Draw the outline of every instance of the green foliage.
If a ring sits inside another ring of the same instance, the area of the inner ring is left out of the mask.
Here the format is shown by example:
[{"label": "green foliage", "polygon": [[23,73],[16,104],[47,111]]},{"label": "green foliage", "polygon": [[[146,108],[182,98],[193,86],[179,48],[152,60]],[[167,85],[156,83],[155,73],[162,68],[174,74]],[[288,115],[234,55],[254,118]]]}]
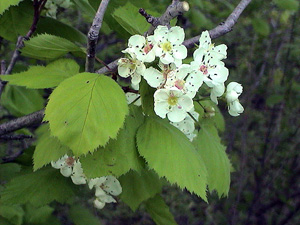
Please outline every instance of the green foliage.
[{"label": "green foliage", "polygon": [[220,198],[222,195],[226,196],[228,195],[230,184],[230,173],[231,165],[227,155],[225,151],[226,147],[221,144],[221,140],[216,129],[213,124],[205,124],[207,125],[202,125],[200,130],[198,134],[193,143],[199,153],[203,159],[204,162],[207,169],[208,175],[207,179],[208,183],[208,187],[210,191],[216,190]]},{"label": "green foliage", "polygon": [[30,67],[27,71],[15,74],[9,76],[5,75],[1,75],[0,78],[1,80],[8,81],[12,85],[24,86],[28,88],[39,89],[56,87],[60,83],[67,78],[74,75],[79,73],[79,66],[74,60],[68,59],[60,59],[53,62],[46,66],[47,67],[41,66],[34,66]]},{"label": "green foliage", "polygon": [[1,1],[0,4],[0,15],[11,6],[13,6],[18,5],[20,1],[23,1],[21,0],[11,0],[7,1]]},{"label": "green foliage", "polygon": [[70,209],[69,214],[70,218],[75,225],[99,225],[101,224],[98,218],[94,215],[86,208],[80,205],[72,205]]},{"label": "green foliage", "polygon": [[39,24],[36,31],[39,34],[43,34],[45,33],[50,34],[64,38],[72,42],[76,42],[84,44],[86,44],[87,40],[87,37],[80,31],[69,25],[52,18],[48,17],[41,17]]},{"label": "green foliage", "polygon": [[120,131],[116,139],[117,140],[110,140],[108,144],[104,148],[100,148],[92,154],[89,154],[85,157],[81,157],[81,163],[87,177],[92,178],[110,175],[110,174],[117,177],[128,172],[131,169],[138,171],[142,170],[141,169],[141,164],[140,159],[137,152],[135,139],[137,130],[144,120],[141,109],[135,106],[130,106],[130,114],[126,118],[124,126]]},{"label": "green foliage", "polygon": [[16,177],[6,184],[6,189],[3,190],[1,194],[1,204],[8,205],[30,203],[36,207],[45,205],[55,200],[62,203],[66,201],[75,194],[72,188],[74,185],[67,179],[61,175],[59,171],[52,168],[46,168],[38,171]]},{"label": "green foliage", "polygon": [[[31,25],[32,21],[33,10],[31,1],[24,1],[19,4],[19,6],[13,6],[8,9],[0,18],[0,36],[7,40],[14,42],[16,42],[18,36],[21,35],[25,35],[28,31]],[[1,4],[11,1],[4,0],[6,1],[1,0]]]},{"label": "green foliage", "polygon": [[11,179],[16,174],[20,171],[21,167],[19,164],[13,163],[8,163],[4,164],[0,164],[0,181],[7,181]]},{"label": "green foliage", "polygon": [[298,10],[299,6],[299,1],[295,0],[274,0],[275,3],[279,8],[287,10],[296,11]]},{"label": "green foliage", "polygon": [[120,7],[114,11],[112,15],[117,22],[129,33],[132,35],[137,34],[141,34],[141,35],[149,29],[150,25],[145,19],[144,17],[139,14],[139,8],[129,2],[127,2],[124,6]]},{"label": "green foliage", "polygon": [[21,116],[29,114],[42,109],[44,106],[44,100],[38,90],[33,90],[27,89],[23,87],[12,86],[8,84],[5,88],[3,93],[1,96],[1,101],[2,105],[10,111],[13,115],[17,116]]},{"label": "green foliage", "polygon": [[91,5],[88,0],[72,0],[79,10],[81,10],[84,14],[85,15],[88,17],[88,22],[92,22],[94,17],[96,13],[96,11]]},{"label": "green foliage", "polygon": [[172,214],[170,213],[169,208],[164,201],[161,196],[157,194],[157,195],[150,199],[146,201],[146,211],[150,214],[152,219],[154,220],[157,225],[175,225],[177,224]]},{"label": "green foliage", "polygon": [[52,214],[54,210],[55,209],[47,205],[40,207],[35,207],[30,204],[27,204],[25,208],[26,210],[25,219],[28,224],[44,224],[49,221],[50,217],[52,217]]},{"label": "green foliage", "polygon": [[70,41],[66,39],[57,36],[46,34],[42,34],[35,37],[34,37],[29,40],[24,42],[25,46],[21,51],[22,51],[22,55],[36,59],[47,60],[52,60],[60,57],[70,52],[74,54],[79,54],[84,51],[79,47]]},{"label": "green foliage", "polygon": [[143,110],[147,116],[148,115],[154,116],[156,115],[154,111],[154,99],[153,94],[154,96],[155,89],[150,87],[144,79],[143,78],[140,84],[140,93],[142,105]]},{"label": "green foliage", "polygon": [[[22,225],[23,223],[24,210],[18,205],[14,205],[12,206],[0,204],[0,216],[1,216],[4,218],[6,218],[11,224],[18,225]],[[0,217],[0,221],[2,221],[1,218],[2,217]]]},{"label": "green foliage", "polygon": [[270,28],[269,24],[265,19],[259,18],[253,18],[252,20],[252,24],[254,29],[257,34],[264,36],[268,36],[270,32]]},{"label": "green foliage", "polygon": [[103,75],[88,73],[81,73],[63,81],[53,92],[50,97],[49,102],[46,108],[44,121],[49,121],[50,125],[51,134],[57,137],[64,144],[70,147],[75,155],[79,155],[94,151],[99,145],[104,146],[110,138],[116,138],[118,131],[123,125],[125,117],[128,112],[128,107],[123,90],[110,78]]},{"label": "green foliage", "polygon": [[184,188],[196,194],[206,201],[207,201],[206,195],[207,175],[205,164],[201,157],[192,144],[183,133],[173,126],[168,123],[168,122],[158,118],[150,118],[146,118],[146,122],[142,125],[138,131],[137,138],[138,148],[140,155],[144,157],[150,168],[153,168],[157,172],[160,177],[166,177],[169,182],[173,184],[176,183],[179,187]]},{"label": "green foliage", "polygon": [[161,182],[155,171],[143,169],[140,174],[135,171],[131,171],[124,175],[119,178],[120,184],[121,182],[122,190],[121,198],[134,212],[138,208],[140,204],[150,198],[154,197],[156,194],[161,192]]},{"label": "green foliage", "polygon": [[36,146],[33,157],[33,167],[34,171],[35,171],[46,165],[52,161],[56,161],[61,157],[66,154],[70,151],[67,147],[62,145],[57,138],[50,135],[49,125],[45,124],[38,128],[37,132],[38,136]]}]

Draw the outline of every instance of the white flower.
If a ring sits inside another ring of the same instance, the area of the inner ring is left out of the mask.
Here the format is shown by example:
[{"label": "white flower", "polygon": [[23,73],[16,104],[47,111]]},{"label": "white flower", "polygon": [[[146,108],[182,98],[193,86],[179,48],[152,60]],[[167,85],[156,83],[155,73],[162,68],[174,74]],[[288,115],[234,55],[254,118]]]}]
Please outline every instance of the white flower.
[{"label": "white flower", "polygon": [[[197,79],[202,79],[202,82],[204,81],[209,87],[212,87],[220,84],[225,82],[227,80],[229,72],[227,68],[225,67],[223,62],[219,60],[207,55],[205,57],[204,51],[203,49],[199,49],[194,52],[193,58],[194,56],[194,61],[191,62],[191,68],[193,72],[190,73],[194,75],[195,76],[201,77]],[[200,82],[201,83],[200,87],[203,84]]]},{"label": "white flower", "polygon": [[241,94],[243,90],[243,89],[242,85],[236,82],[232,82],[228,84],[226,92],[226,98],[228,105],[229,114],[232,116],[239,116],[244,110],[243,106],[240,103],[238,98]]},{"label": "white flower", "polygon": [[116,201],[111,195],[115,196],[119,195],[122,191],[122,188],[119,182],[115,177],[111,176],[106,176],[108,177],[103,177],[92,179],[90,180],[88,184],[91,190],[94,186],[96,191],[95,194],[96,198],[94,202],[95,207],[101,209],[105,206],[106,202],[107,203],[117,202]]},{"label": "white flower", "polygon": [[139,61],[134,53],[128,50],[122,52],[127,53],[130,55],[129,58],[123,58],[119,59],[118,64],[118,72],[120,76],[126,78],[131,77],[131,81],[133,85],[136,85],[140,83],[141,79],[141,74],[142,76],[146,68],[143,62]]},{"label": "white flower", "polygon": [[141,100],[140,95],[135,93],[129,92],[128,92],[124,95],[126,95],[127,103],[128,105],[132,103],[133,101],[134,103],[134,105],[139,106],[141,106]]},{"label": "white flower", "polygon": [[185,95],[182,91],[178,90],[164,89],[158,89],[154,94],[154,110],[156,114],[162,118],[165,118],[167,114],[169,120],[172,122],[179,122],[183,120],[186,116],[188,111],[190,111],[193,107],[193,102],[191,98],[187,95]]},{"label": "white flower", "polygon": [[208,31],[204,31],[201,35],[199,41],[199,46],[198,50],[203,50],[205,55],[206,53],[207,55],[217,59],[219,60],[226,59],[227,57],[227,46],[224,44],[219,45],[215,47],[214,44],[211,43],[211,39]]},{"label": "white flower", "polygon": [[145,38],[144,36],[138,35],[134,35],[130,37],[128,43],[129,51],[131,51],[135,53],[137,59],[143,62],[150,62],[154,61],[155,57],[155,45],[154,36],[152,35]]},{"label": "white flower", "polygon": [[186,47],[181,43],[183,42],[185,37],[184,30],[180,27],[176,26],[169,29],[165,26],[159,26],[155,29],[154,34],[154,39],[157,44],[157,46],[155,49],[156,56],[160,57],[160,59],[164,64],[175,63],[177,67],[178,66],[182,64],[182,59],[185,59],[187,55],[187,51]]},{"label": "white flower", "polygon": [[86,184],[86,177],[83,172],[83,170],[81,166],[81,164],[78,159],[78,161],[75,161],[74,164],[71,178],[74,184],[78,185],[82,184]]},{"label": "white flower", "polygon": [[158,88],[163,87],[170,73],[172,73],[176,68],[175,64],[171,63],[172,64],[163,64],[160,60],[158,67],[159,65],[160,70],[158,70],[152,67],[146,69],[143,76],[147,82],[151,87]]},{"label": "white flower", "polygon": [[60,173],[64,176],[66,177],[70,177],[72,173],[72,169],[75,161],[74,157],[68,156],[69,155],[65,155],[62,157],[57,161],[56,162],[52,161],[51,162],[52,167],[56,169],[60,169]]}]

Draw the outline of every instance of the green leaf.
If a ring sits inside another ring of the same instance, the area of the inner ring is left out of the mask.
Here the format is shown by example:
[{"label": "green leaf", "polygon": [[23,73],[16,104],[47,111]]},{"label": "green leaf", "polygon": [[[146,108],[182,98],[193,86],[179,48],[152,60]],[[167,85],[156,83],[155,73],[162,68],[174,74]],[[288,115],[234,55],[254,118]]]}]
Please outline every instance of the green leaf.
[{"label": "green leaf", "polygon": [[[0,215],[1,216],[7,219],[11,224],[18,225],[22,225],[23,223],[23,219],[24,213],[23,209],[19,205],[15,205],[11,206],[0,204]],[[0,221],[2,221],[1,218],[2,217],[0,217]]]},{"label": "green leaf", "polygon": [[47,222],[50,218],[51,217],[54,210],[55,209],[47,205],[43,206],[38,208],[31,205],[32,204],[27,204],[26,206],[26,210],[25,219],[28,225],[29,224],[43,224]]},{"label": "green leaf", "polygon": [[131,171],[128,173],[120,177],[119,180],[121,184],[122,188],[122,193],[120,197],[124,203],[125,203],[134,211],[138,208],[141,203],[161,192],[161,186],[162,186],[158,176],[157,175],[154,171],[150,170],[151,171],[147,170],[144,169],[140,174],[135,171]]},{"label": "green leaf", "polygon": [[92,23],[94,16],[95,18],[96,11],[91,5],[88,0],[71,0],[74,2],[78,9],[79,10],[82,12],[88,17],[90,23],[91,21]]},{"label": "green leaf", "polygon": [[27,41],[24,41],[25,47],[20,51],[22,51],[22,55],[36,59],[45,60],[52,60],[60,57],[70,52],[74,54],[75,53],[79,54],[83,52],[83,50],[79,47],[70,41],[66,39],[57,36],[46,34],[42,34],[35,37],[34,37]]},{"label": "green leaf", "polygon": [[81,157],[81,163],[87,177],[92,178],[110,175],[113,175],[117,177],[128,172],[131,168],[132,169],[140,172],[141,168],[140,158],[137,152],[135,139],[137,130],[144,120],[144,116],[143,116],[140,108],[135,106],[130,106],[130,114],[126,118],[123,129],[121,129],[118,135],[116,140],[110,140],[108,144],[104,148],[100,148],[92,154],[89,154],[85,157]]},{"label": "green leaf", "polygon": [[[3,14],[0,18],[0,36],[7,40],[14,42],[16,42],[17,39],[19,35],[20,35],[24,36],[28,31],[32,23],[33,15],[33,9],[32,2],[30,1],[24,1],[19,4],[19,6],[13,6],[3,13]],[[9,0],[1,0],[0,2],[5,4],[6,3],[11,1]]]},{"label": "green leaf", "polygon": [[82,33],[82,32],[71,26],[50,17],[41,17],[39,21],[36,33],[40,34],[44,34],[45,33],[61,37],[66,39],[72,42],[76,42],[86,44],[87,42],[87,36]]},{"label": "green leaf", "polygon": [[129,2],[127,2],[124,6],[120,7],[114,11],[112,15],[117,22],[129,33],[132,35],[135,34],[141,34],[141,35],[149,29],[150,25],[145,19],[144,17],[139,14],[139,8]]},{"label": "green leaf", "polygon": [[0,75],[0,79],[8,82],[12,85],[24,86],[28,88],[39,89],[50,88],[58,86],[61,82],[67,78],[79,73],[79,66],[74,60],[70,59],[60,59],[53,62],[46,66],[47,67],[41,66],[34,66],[30,67],[27,71],[15,74],[9,75]]},{"label": "green leaf", "polygon": [[23,1],[21,0],[7,0],[5,1],[0,1],[0,15],[11,6],[13,6],[18,5],[20,1]]},{"label": "green leaf", "polygon": [[[214,124],[217,129],[222,132],[226,131],[225,130],[225,121],[223,116],[222,113],[217,105],[213,102],[209,100],[206,100],[200,102],[202,106],[203,106],[202,108],[198,102],[194,102],[195,108],[195,109],[199,114],[199,120],[200,124],[205,123]],[[207,114],[206,116],[203,108],[208,108],[209,110],[212,106],[215,110],[215,116],[211,117],[207,117]]]},{"label": "green leaf", "polygon": [[253,18],[252,20],[252,24],[255,32],[260,35],[264,36],[268,36],[270,32],[270,28],[269,23],[265,20],[261,18]]},{"label": "green leaf", "polygon": [[154,97],[155,89],[150,87],[147,82],[143,79],[142,80],[140,84],[140,93],[142,105],[143,110],[146,115],[156,116],[154,115],[156,115],[154,111]]},{"label": "green leaf", "polygon": [[75,225],[99,225],[101,224],[98,218],[93,214],[86,208],[80,205],[72,205],[69,211],[69,214],[70,218]]},{"label": "green leaf", "polygon": [[137,142],[140,155],[145,158],[150,168],[152,168],[157,172],[160,177],[166,177],[169,182],[173,184],[176,183],[181,188],[185,188],[191,192],[193,192],[206,201],[207,201],[206,195],[207,173],[203,160],[192,144],[183,133],[173,126],[168,123],[168,122],[158,118],[153,118],[149,117],[146,121],[139,129],[137,135]]},{"label": "green leaf", "polygon": [[74,154],[78,156],[93,151],[99,146],[104,146],[110,138],[116,138],[118,131],[123,125],[126,116],[128,112],[128,108],[125,95],[122,89],[118,86],[116,82],[110,78],[103,75],[88,73],[81,73],[63,81],[52,93],[45,111],[45,121],[49,121],[50,125],[51,135],[56,136],[64,144],[71,148]]},{"label": "green leaf", "polygon": [[49,125],[45,123],[45,125],[40,126],[37,131],[38,137],[36,146],[33,157],[33,163],[34,163],[33,167],[34,171],[38,170],[52,161],[56,161],[61,157],[66,154],[70,151],[67,147],[62,145],[57,138],[50,135]]},{"label": "green leaf", "polygon": [[3,164],[0,164],[0,181],[7,181],[14,177],[19,171],[20,173],[21,166],[19,164],[15,163],[7,163]]},{"label": "green leaf", "polygon": [[274,0],[275,4],[280,8],[285,10],[296,11],[298,10],[299,6],[299,1],[295,0]]},{"label": "green leaf", "polygon": [[42,109],[44,106],[44,100],[39,91],[37,90],[33,90],[27,89],[23,87],[12,86],[8,84],[5,88],[3,93],[1,97],[1,101],[2,105],[10,111],[13,115],[17,116],[21,116],[29,114]]},{"label": "green leaf", "polygon": [[6,189],[3,190],[1,194],[1,204],[5,204],[10,205],[19,204],[30,203],[37,207],[45,205],[55,200],[59,202],[63,203],[75,194],[74,193],[72,187],[74,187],[73,183],[67,178],[61,175],[59,171],[52,168],[47,168],[34,172],[16,177],[6,184]]},{"label": "green leaf", "polygon": [[177,224],[172,214],[170,213],[169,208],[166,204],[162,198],[158,193],[156,196],[146,201],[146,211],[150,214],[152,219],[154,220],[157,225],[175,225]]},{"label": "green leaf", "polygon": [[220,198],[223,195],[227,196],[229,191],[230,183],[230,171],[231,165],[227,155],[225,151],[226,147],[222,144],[216,128],[212,125],[203,125],[197,136],[194,140],[193,143],[196,148],[203,159],[208,173],[208,187],[210,191],[216,190]]}]

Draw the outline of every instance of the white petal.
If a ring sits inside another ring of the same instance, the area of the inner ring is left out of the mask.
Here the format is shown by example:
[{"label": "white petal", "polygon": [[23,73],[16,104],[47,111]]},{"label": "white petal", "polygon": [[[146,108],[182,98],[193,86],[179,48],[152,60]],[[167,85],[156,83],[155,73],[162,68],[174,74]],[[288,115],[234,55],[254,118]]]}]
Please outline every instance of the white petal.
[{"label": "white petal", "polygon": [[133,74],[132,73],[131,80],[132,84],[135,85],[139,84],[141,80],[141,75],[136,72]]},{"label": "white petal", "polygon": [[128,47],[132,48],[135,49],[133,48],[141,49],[144,45],[146,41],[145,37],[140,35],[134,35],[130,37],[128,41]]},{"label": "white petal", "polygon": [[187,49],[184,45],[181,45],[173,47],[173,54],[174,58],[179,59],[185,59],[187,56]]},{"label": "white petal", "polygon": [[172,55],[171,56],[168,52],[163,54],[160,56],[160,58],[161,62],[165,64],[168,64],[174,62],[174,59]]},{"label": "white petal", "polygon": [[60,172],[61,174],[66,177],[70,177],[72,173],[72,167],[68,166],[66,166],[62,168],[61,167]]},{"label": "white petal", "polygon": [[98,178],[95,178],[91,179],[88,183],[89,188],[92,189],[94,186],[99,187],[106,181],[106,177],[102,177]]},{"label": "white petal", "polygon": [[162,85],[165,80],[162,73],[156,69],[152,67],[149,68],[147,68],[144,73],[144,77],[148,84],[152,87],[156,88]]},{"label": "white petal", "polygon": [[194,51],[193,55],[194,61],[197,61],[198,62],[198,66],[204,59],[204,49],[202,48],[198,48],[198,49]]},{"label": "white petal", "polygon": [[66,155],[64,156],[57,161],[53,162],[55,161],[51,161],[51,166],[56,169],[58,169],[62,168],[66,166],[66,162],[64,161],[69,157]]},{"label": "white petal", "polygon": [[81,176],[76,176],[72,175],[71,178],[74,184],[78,185],[85,184],[86,184],[86,180],[85,177]]},{"label": "white petal", "polygon": [[161,42],[166,40],[168,36],[169,30],[166,26],[163,26],[159,25],[154,31],[154,40],[157,42]]},{"label": "white petal", "polygon": [[169,97],[169,90],[164,89],[161,89],[157,90],[154,94],[154,101],[157,102],[163,101],[167,101]]},{"label": "white petal", "polygon": [[180,26],[176,26],[171,28],[170,28],[168,36],[168,40],[173,44],[181,44],[184,40],[185,34],[183,28],[179,27]]},{"label": "white petal", "polygon": [[165,118],[167,113],[169,112],[169,105],[166,101],[162,101],[160,102],[155,102],[154,105],[154,110],[156,114],[162,118]]},{"label": "white petal", "polygon": [[244,110],[243,106],[242,106],[238,100],[235,101],[229,104],[229,114],[232,116],[239,116]]},{"label": "white petal", "polygon": [[130,76],[130,70],[128,66],[126,65],[119,65],[118,68],[118,72],[120,76],[126,78]]},{"label": "white petal", "polygon": [[199,40],[199,47],[206,49],[208,49],[208,48],[211,43],[211,39],[208,31],[206,31],[202,32],[202,33]]},{"label": "white petal", "polygon": [[107,176],[107,180],[105,181],[103,186],[103,190],[107,192],[108,194],[116,196],[120,194],[121,194],[122,190],[122,188],[119,181],[114,177],[112,176]]},{"label": "white petal", "polygon": [[186,95],[181,96],[178,100],[178,104],[186,111],[189,111],[194,107],[192,99],[188,96]]},{"label": "white petal", "polygon": [[180,122],[185,118],[187,114],[186,112],[183,108],[176,106],[172,108],[172,111],[171,111],[167,114],[168,118],[171,122]]},{"label": "white petal", "polygon": [[105,205],[105,202],[100,201],[96,198],[94,201],[94,206],[99,209],[103,209]]},{"label": "white petal", "polygon": [[219,45],[215,47],[214,48],[213,52],[211,53],[213,57],[217,58],[219,60],[226,59],[227,57],[227,46],[224,44],[220,44],[222,45]]}]

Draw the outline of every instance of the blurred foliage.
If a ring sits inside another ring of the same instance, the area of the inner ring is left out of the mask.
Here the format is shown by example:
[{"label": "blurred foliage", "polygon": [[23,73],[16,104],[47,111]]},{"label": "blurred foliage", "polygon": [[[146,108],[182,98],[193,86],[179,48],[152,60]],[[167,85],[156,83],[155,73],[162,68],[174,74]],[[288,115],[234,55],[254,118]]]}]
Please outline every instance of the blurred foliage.
[{"label": "blurred foliage", "polygon": [[[178,224],[276,224],[280,225],[287,224],[294,225],[300,221],[300,185],[299,146],[300,80],[300,47],[299,0],[276,0],[270,1],[253,0],[241,16],[233,31],[219,38],[215,43],[225,43],[228,47],[228,58],[226,62],[230,70],[229,80],[235,80],[243,84],[244,90],[241,101],[246,111],[239,117],[231,117],[223,110],[227,122],[223,141],[226,145],[232,163],[231,186],[227,198],[218,199],[217,194],[213,193],[208,197],[209,205],[195,196],[174,187],[163,190],[163,197],[169,206]],[[76,190],[77,198],[71,202],[72,207],[54,202],[49,205],[35,206],[30,204],[9,206],[0,204],[0,224],[99,224],[134,224],[155,224],[145,210],[149,205],[141,205],[139,210],[134,213],[119,200],[120,204],[111,204],[100,211],[95,210],[89,200],[92,196],[85,190]],[[97,56],[100,60],[96,68],[103,67],[101,61],[107,63],[121,56],[120,49],[124,49],[129,34],[118,22],[114,13],[126,4],[132,4],[138,8],[142,7],[147,10],[162,14],[171,0],[149,0],[145,1],[131,0],[111,0],[104,21],[97,48]],[[226,19],[238,3],[238,0],[189,0],[190,11],[178,18],[178,25],[184,27],[187,38],[198,35],[204,30],[213,28]],[[21,180],[27,177],[26,173],[32,171],[32,158],[33,148],[27,148],[32,144],[32,140],[12,141],[0,140],[0,156],[4,164],[0,164],[0,192],[8,181],[12,179]],[[5,122],[12,118],[32,112],[42,108],[41,97],[48,98],[49,91],[22,91],[22,95],[13,93],[20,91],[8,87],[2,96],[0,108],[0,123]],[[87,0],[81,1],[73,0],[74,6],[68,9],[59,9],[57,17],[60,26],[79,29],[82,33],[75,32],[76,38],[70,41],[78,41],[84,48],[83,35],[87,33],[94,14],[101,0]],[[21,11],[14,6],[4,12],[2,16],[9,19],[10,23],[5,25],[5,29],[14,27],[8,37],[0,37],[0,58],[8,62],[15,45],[16,36],[25,33],[30,20],[29,16],[32,9],[25,7],[30,1],[24,0],[20,5],[26,9]],[[21,57],[13,71],[20,72],[26,70],[29,65],[44,64],[38,60]],[[6,95],[16,95],[14,103],[5,101]],[[33,133],[37,127],[31,127],[18,133]],[[47,32],[47,23],[45,19],[39,33]],[[22,155],[12,162],[7,156],[20,154],[20,148]],[[84,67],[84,59],[76,59],[80,65]],[[52,26],[48,34],[56,34]],[[59,36],[70,40],[66,33]],[[16,26],[16,20],[22,21]]]}]

